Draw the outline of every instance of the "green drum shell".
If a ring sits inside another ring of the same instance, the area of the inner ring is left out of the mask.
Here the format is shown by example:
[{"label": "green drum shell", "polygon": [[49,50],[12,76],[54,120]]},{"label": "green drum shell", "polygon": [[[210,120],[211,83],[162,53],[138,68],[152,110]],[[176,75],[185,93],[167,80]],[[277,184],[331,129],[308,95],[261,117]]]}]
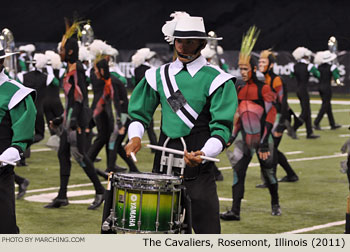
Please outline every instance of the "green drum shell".
[{"label": "green drum shell", "polygon": [[[179,220],[179,202],[181,189],[178,188],[181,183],[181,179],[172,176],[156,174],[117,174],[115,177],[116,199],[115,210],[117,221],[116,220],[117,231],[127,233],[172,233],[176,232],[177,228],[174,222]],[[157,207],[158,209],[158,223],[157,220]]]}]

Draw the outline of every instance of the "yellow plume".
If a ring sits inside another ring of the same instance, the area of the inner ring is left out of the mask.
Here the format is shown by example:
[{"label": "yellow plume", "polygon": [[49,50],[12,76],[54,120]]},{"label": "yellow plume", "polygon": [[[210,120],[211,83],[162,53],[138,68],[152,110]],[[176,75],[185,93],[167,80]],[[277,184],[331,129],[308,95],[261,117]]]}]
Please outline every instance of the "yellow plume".
[{"label": "yellow plume", "polygon": [[82,35],[80,25],[84,23],[86,23],[86,21],[74,21],[72,25],[69,25],[69,23],[68,19],[65,18],[66,30],[66,31],[62,38],[62,40],[61,44],[63,48],[67,40],[71,37],[76,33],[77,35],[77,39],[79,39]]},{"label": "yellow plume", "polygon": [[259,31],[256,26],[251,26],[246,34],[243,35],[241,48],[239,56],[239,64],[249,64],[250,59],[250,55],[256,42],[258,37],[260,33],[260,29]]},{"label": "yellow plume", "polygon": [[272,56],[275,60],[276,56],[274,53],[273,54],[271,47],[270,49],[264,50],[260,53],[260,58],[266,58],[268,59],[271,54]]}]

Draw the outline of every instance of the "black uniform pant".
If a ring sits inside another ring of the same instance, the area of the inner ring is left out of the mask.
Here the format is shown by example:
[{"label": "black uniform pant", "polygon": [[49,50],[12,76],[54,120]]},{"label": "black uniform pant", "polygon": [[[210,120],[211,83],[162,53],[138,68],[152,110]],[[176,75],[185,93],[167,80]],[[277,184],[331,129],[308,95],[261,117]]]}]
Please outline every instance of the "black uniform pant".
[{"label": "black uniform pant", "polygon": [[[219,202],[217,193],[217,189],[214,172],[214,162],[207,162],[196,167],[185,167],[184,184],[188,195],[191,201],[191,206],[192,226],[195,233],[200,234],[217,234],[221,232],[219,209]],[[188,151],[196,151],[201,149],[206,141],[210,136],[210,132],[206,130],[200,130],[197,132],[193,132],[184,138]],[[180,139],[176,138],[169,141],[166,147],[183,150],[183,147]],[[160,172],[161,151],[157,151],[154,160],[153,172]],[[163,132],[161,132],[158,145],[164,146],[163,145],[167,137]],[[179,175],[179,168],[173,168],[174,175]],[[167,168],[165,166],[163,172],[166,172]],[[173,157],[180,157],[176,155]]]},{"label": "black uniform pant", "polygon": [[0,168],[0,234],[15,234],[20,232],[16,224],[15,203],[15,194],[14,179],[14,175],[13,166],[8,165]]},{"label": "black uniform pant", "polygon": [[[298,90],[297,92],[297,96],[300,101],[301,109],[301,113],[299,117],[300,118],[305,122],[306,129],[307,133],[307,135],[311,135],[313,133],[311,120],[311,116],[310,99],[307,90]],[[301,126],[301,124],[299,125],[294,124],[294,129],[296,132],[297,128]]]},{"label": "black uniform pant", "polygon": [[328,89],[324,90],[320,90],[319,92],[322,100],[322,104],[318,114],[314,122],[315,126],[316,125],[320,124],[321,121],[325,113],[326,114],[327,112],[329,123],[331,127],[335,125],[334,117],[332,111],[331,103],[332,93],[331,89]]},{"label": "black uniform pant", "polygon": [[[286,157],[282,152],[278,150],[278,147],[281,141],[283,135],[280,137],[273,137],[274,142],[274,146],[276,150],[277,154],[278,163],[285,171],[288,177],[296,176],[296,174],[290,165]],[[276,167],[277,169],[277,166]]]},{"label": "black uniform pant", "polygon": [[[104,146],[108,146],[109,140],[114,128],[114,121],[110,114],[103,110],[97,117],[96,115],[95,121],[97,128],[97,135],[93,143],[90,147],[87,153],[90,159],[93,161],[95,160],[98,154]],[[108,161],[109,155],[108,148],[106,148],[107,165],[108,165]]]},{"label": "black uniform pant", "polygon": [[[240,215],[241,201],[244,197],[244,189],[246,173],[250,162],[252,158],[251,151],[252,150],[246,149],[242,151],[243,155],[239,160],[233,167],[234,173],[234,179],[232,188],[233,202],[232,206],[232,210],[235,214]],[[271,154],[267,160],[262,160],[258,157],[262,172],[263,177],[268,187],[271,197],[271,204],[279,204],[278,193],[278,185],[275,171],[276,169],[277,161],[276,148],[271,148]]]},{"label": "black uniform pant", "polygon": [[[68,132],[64,130],[60,138],[60,144],[58,152],[58,156],[60,165],[60,188],[58,198],[62,199],[67,198],[67,187],[71,169],[71,143],[68,139]],[[87,155],[85,150],[86,142],[85,132],[83,130],[80,134],[76,133],[76,142],[75,144],[79,152],[77,160],[79,164],[84,170],[84,171],[92,182],[96,191],[96,194],[104,194],[104,188],[98,178],[94,167],[92,162]]]},{"label": "black uniform pant", "polygon": [[213,164],[211,161],[206,168],[201,170],[199,176],[194,180],[185,180],[184,183],[188,194],[191,200],[192,216],[192,226],[195,233],[200,234],[219,234],[221,231],[219,216],[219,202],[217,192],[217,188],[215,180],[214,169]]}]

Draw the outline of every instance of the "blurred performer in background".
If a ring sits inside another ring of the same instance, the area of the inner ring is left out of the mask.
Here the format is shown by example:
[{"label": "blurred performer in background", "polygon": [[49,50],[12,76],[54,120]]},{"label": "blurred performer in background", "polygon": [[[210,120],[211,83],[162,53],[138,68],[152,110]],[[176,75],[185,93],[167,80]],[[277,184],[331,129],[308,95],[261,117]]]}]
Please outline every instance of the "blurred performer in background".
[{"label": "blurred performer in background", "polygon": [[[204,162],[200,156],[216,157],[225,147],[231,134],[233,123],[233,118],[237,105],[237,100],[233,76],[208,63],[201,54],[201,50],[205,47],[208,37],[205,31],[203,17],[182,16],[184,15],[167,22],[162,29],[167,41],[176,45],[174,47],[177,53],[177,58],[174,62],[163,65],[159,69],[152,68],[146,71],[145,76],[138,84],[132,94],[129,106],[129,114],[133,121],[129,127],[129,142],[126,146],[127,155],[138,152],[141,147],[141,141],[144,131],[148,126],[157,107],[161,104],[162,114],[161,131],[158,144],[162,146],[167,140],[167,147],[183,150],[183,140],[186,144],[184,160],[186,164],[184,171],[184,185],[191,200],[192,212],[185,215],[192,215],[192,225],[195,233],[220,233],[219,202],[216,187],[213,162]],[[153,172],[160,173],[160,166],[161,152],[157,151],[154,160]],[[176,176],[180,176],[180,168],[172,168]]]},{"label": "blurred performer in background", "polygon": [[[135,68],[135,75],[134,73],[135,79],[135,86],[144,78],[145,74],[146,71],[152,67],[150,64],[150,60],[154,57],[155,57],[156,53],[148,48],[140,48],[132,57],[132,63],[134,64]],[[154,122],[153,117],[147,129],[147,132],[150,143],[150,144],[155,145],[157,144],[157,137],[154,131]],[[153,150],[150,151],[154,152]]]},{"label": "blurred performer in background", "polygon": [[109,140],[108,151],[110,152],[109,157],[107,172],[113,171],[115,172],[122,171],[126,170],[122,167],[121,167],[116,164],[117,158],[117,153],[123,159],[128,166],[130,172],[134,172],[138,173],[139,171],[131,157],[127,157],[125,150],[122,144],[128,132],[128,127],[131,121],[131,120],[128,114],[128,106],[129,102],[127,90],[123,82],[111,74],[111,78],[115,80],[111,83],[114,83],[114,88],[118,94],[119,103],[120,109],[120,123],[121,128],[119,128],[117,124],[114,126],[114,130]]},{"label": "blurred performer in background", "polygon": [[310,99],[308,92],[308,81],[310,73],[319,79],[320,73],[314,65],[310,63],[310,59],[312,52],[304,47],[298,47],[292,52],[293,56],[298,62],[291,67],[291,76],[296,78],[297,84],[297,96],[300,101],[301,109],[301,113],[298,120],[295,121],[293,129],[296,134],[298,128],[304,123],[305,123],[307,134],[307,139],[314,139],[320,136],[314,134],[312,128],[311,116]]},{"label": "blurred performer in background", "polygon": [[46,90],[46,95],[44,99],[44,113],[49,130],[51,135],[56,134],[49,126],[49,122],[53,120],[54,118],[62,116],[64,109],[60,97],[60,91],[61,85],[60,83],[62,79],[65,72],[65,68],[62,68],[62,63],[58,54],[52,51],[46,51],[45,54],[48,59],[48,64],[44,70],[52,81],[49,84]]},{"label": "blurred performer in background", "polygon": [[5,53],[0,42],[0,45],[0,120],[0,189],[0,234],[11,234],[20,233],[16,224],[15,201],[14,174],[14,166],[10,164],[19,161],[28,144],[32,142],[34,130],[36,109],[33,100],[35,96],[35,90],[25,87],[14,80],[10,80],[4,72],[4,59],[15,53]]},{"label": "blurred performer in background", "polygon": [[[264,74],[265,80],[265,84],[269,85],[271,89],[277,96],[276,101],[273,103],[277,111],[276,120],[273,127],[272,132],[272,136],[274,140],[274,145],[276,149],[278,160],[278,162],[285,171],[287,175],[278,181],[281,182],[295,182],[299,180],[298,176],[296,174],[288,162],[287,158],[285,156],[282,152],[277,149],[282,139],[283,133],[286,128],[285,124],[288,119],[289,115],[289,108],[287,100],[287,91],[285,86],[281,77],[276,75],[273,71],[273,67],[276,60],[275,56],[271,50],[265,50],[261,52],[259,60],[259,71]],[[261,185],[258,187],[264,187],[267,185],[265,183]]]},{"label": "blurred performer in background", "polygon": [[34,64],[35,69],[26,73],[21,72],[17,75],[18,81],[22,83],[25,86],[36,90],[37,96],[35,103],[37,112],[35,126],[35,130],[34,143],[40,142],[44,137],[45,132],[44,109],[44,101],[46,94],[47,86],[51,84],[51,83],[54,78],[53,74],[49,76],[45,73],[43,71],[47,63],[47,58],[44,54],[36,53],[33,58],[35,63]]},{"label": "blurred performer in background", "polygon": [[332,131],[341,127],[341,125],[335,123],[334,117],[332,111],[331,103],[332,93],[332,87],[331,83],[333,78],[338,86],[344,85],[340,81],[340,76],[339,71],[337,67],[333,62],[337,58],[336,54],[332,53],[328,50],[325,51],[319,52],[316,54],[314,62],[318,65],[318,69],[320,73],[319,88],[319,92],[322,100],[322,104],[318,114],[314,122],[314,128],[317,130],[321,130],[320,123],[324,115],[327,114],[329,123]]},{"label": "blurred performer in background", "polygon": [[66,19],[66,32],[62,39],[60,51],[61,60],[67,62],[67,71],[65,75],[63,85],[66,98],[66,104],[63,119],[62,117],[56,118],[50,122],[50,126],[60,131],[60,144],[58,152],[58,156],[60,165],[60,187],[58,195],[51,203],[45,206],[45,208],[58,208],[69,204],[67,196],[67,189],[71,168],[71,162],[70,158],[72,154],[78,163],[83,169],[93,184],[96,192],[95,199],[87,209],[95,209],[101,205],[103,201],[104,188],[101,184],[96,174],[93,164],[86,153],[86,142],[85,131],[91,118],[87,100],[87,91],[85,71],[81,63],[78,59],[78,53],[79,49],[78,44],[77,33],[79,29],[79,22],[74,22],[70,27]]},{"label": "blurred performer in background", "polygon": [[232,221],[240,221],[241,202],[244,197],[244,188],[246,173],[254,152],[256,152],[262,171],[265,180],[271,196],[271,215],[276,216],[281,215],[278,193],[278,184],[275,172],[275,167],[277,164],[277,156],[271,136],[273,125],[276,120],[276,109],[272,103],[276,100],[276,95],[271,90],[270,86],[258,80],[256,76],[257,64],[251,56],[251,52],[260,32],[253,25],[243,37],[243,39],[238,63],[243,81],[245,81],[245,85],[237,87],[239,104],[238,107],[238,118],[235,122],[233,134],[228,144],[229,145],[234,141],[235,147],[233,152],[226,151],[233,168],[233,182],[232,191],[233,201],[231,209],[224,213],[220,214],[221,219]]},{"label": "blurred performer in background", "polygon": [[25,73],[33,70],[33,63],[32,65],[33,59],[33,53],[34,53],[36,48],[35,47],[33,44],[27,44],[29,45],[24,45],[19,47],[20,54],[19,54],[17,63],[18,65],[18,72],[22,72]]}]

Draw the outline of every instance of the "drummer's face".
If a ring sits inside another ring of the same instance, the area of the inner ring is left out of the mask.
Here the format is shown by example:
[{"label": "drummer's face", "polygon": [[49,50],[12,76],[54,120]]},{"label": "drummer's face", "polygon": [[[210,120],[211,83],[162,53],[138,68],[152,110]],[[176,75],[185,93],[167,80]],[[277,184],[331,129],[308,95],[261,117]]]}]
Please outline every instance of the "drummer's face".
[{"label": "drummer's face", "polygon": [[199,55],[201,50],[199,47],[202,47],[203,49],[203,44],[205,47],[205,40],[197,39],[181,39],[177,38],[176,40],[175,38],[175,48],[177,52],[183,55],[192,57],[192,59],[188,59],[178,56],[179,60],[185,63],[186,62],[188,62],[195,58]]}]

